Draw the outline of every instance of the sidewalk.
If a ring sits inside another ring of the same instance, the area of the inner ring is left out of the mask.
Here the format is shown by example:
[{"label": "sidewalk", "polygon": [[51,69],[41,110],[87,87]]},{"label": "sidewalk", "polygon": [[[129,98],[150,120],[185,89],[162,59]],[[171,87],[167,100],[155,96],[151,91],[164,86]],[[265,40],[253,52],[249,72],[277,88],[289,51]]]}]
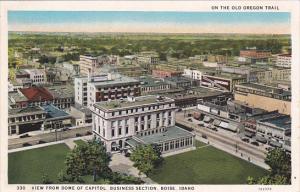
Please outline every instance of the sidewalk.
[{"label": "sidewalk", "polygon": [[74,148],[76,144],[73,142],[76,140],[80,140],[80,139],[84,140],[88,140],[92,139],[92,136],[90,135],[88,136],[79,137],[73,138],[52,142],[41,144],[34,145],[32,146],[24,147],[8,150],[8,153],[10,153],[22,151],[33,149],[49,146],[57,144],[65,143],[70,149],[72,149]]}]

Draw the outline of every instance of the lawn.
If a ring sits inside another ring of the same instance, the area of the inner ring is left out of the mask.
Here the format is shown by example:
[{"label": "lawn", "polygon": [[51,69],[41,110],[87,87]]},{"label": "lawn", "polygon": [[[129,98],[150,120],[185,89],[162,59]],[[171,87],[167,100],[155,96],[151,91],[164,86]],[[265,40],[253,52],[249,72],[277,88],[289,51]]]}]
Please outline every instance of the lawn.
[{"label": "lawn", "polygon": [[86,144],[86,142],[80,139],[79,140],[75,140],[74,143],[77,143],[75,144],[79,146],[85,144]]},{"label": "lawn", "polygon": [[199,148],[198,147],[206,146],[207,144],[197,140],[195,140],[195,147]]},{"label": "lawn", "polygon": [[161,168],[155,170],[153,174],[149,176],[154,181],[161,184],[246,184],[247,176],[259,177],[267,174],[267,171],[246,161],[233,156],[227,153],[217,149],[211,146],[207,146],[209,147],[199,148],[199,149],[172,156],[166,157],[164,163]]},{"label": "lawn", "polygon": [[57,176],[60,170],[64,167],[64,163],[66,155],[69,151],[69,148],[64,144],[56,144],[58,145],[53,145],[45,147],[29,150],[18,152],[8,154],[8,179],[9,184],[40,184],[42,180],[43,173],[47,173],[48,177],[52,182],[57,183]]}]

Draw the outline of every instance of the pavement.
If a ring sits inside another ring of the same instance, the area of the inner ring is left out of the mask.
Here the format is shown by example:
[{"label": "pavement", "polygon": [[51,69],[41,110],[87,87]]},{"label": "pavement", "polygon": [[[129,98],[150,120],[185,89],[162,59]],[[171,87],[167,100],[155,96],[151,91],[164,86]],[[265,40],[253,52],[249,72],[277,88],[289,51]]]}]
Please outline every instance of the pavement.
[{"label": "pavement", "polygon": [[124,156],[124,154],[119,153],[115,153],[113,154],[112,155],[112,160],[109,165],[109,166],[112,170],[112,171],[125,174],[130,175],[141,178],[146,184],[157,184],[149,178],[144,174],[139,172],[139,171],[137,168],[133,167],[133,163],[129,158]]},{"label": "pavement", "polygon": [[34,134],[30,133],[30,137],[22,138],[14,138],[8,139],[8,149],[13,149],[23,147],[24,142],[25,143],[28,143],[32,145],[38,145],[36,144],[40,141],[49,142],[56,142],[56,141],[68,139],[73,138],[80,138],[75,136],[77,135],[75,134],[86,135],[88,131],[91,132],[92,132],[92,128],[89,126],[86,127],[84,127],[76,128],[64,131],[60,131],[54,132],[56,131],[48,132],[48,131],[44,133],[40,134]]},{"label": "pavement", "polygon": [[[188,119],[183,117],[184,113],[177,113],[176,116],[176,122],[185,126],[193,128],[196,135],[196,139],[201,141],[205,143],[209,142],[209,144],[217,148],[233,155],[240,158],[248,161],[265,169],[269,169],[268,165],[263,162],[266,156],[266,150],[262,147],[257,147],[250,144],[242,142],[236,133],[230,132],[225,130],[215,131],[211,130],[207,128],[201,127],[198,126],[196,121],[190,122],[186,120]],[[206,135],[207,139],[202,138],[202,135]]]}]

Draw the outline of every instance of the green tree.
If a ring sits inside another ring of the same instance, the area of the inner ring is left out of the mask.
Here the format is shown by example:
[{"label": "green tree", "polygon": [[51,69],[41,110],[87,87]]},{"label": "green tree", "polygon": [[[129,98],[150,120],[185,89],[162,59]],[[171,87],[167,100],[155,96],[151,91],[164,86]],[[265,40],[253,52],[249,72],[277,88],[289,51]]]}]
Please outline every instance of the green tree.
[{"label": "green tree", "polygon": [[65,181],[70,182],[83,182],[82,176],[87,175],[93,175],[94,179],[98,176],[105,178],[111,174],[111,170],[108,166],[111,159],[104,146],[100,141],[93,139],[87,143],[77,146],[67,155],[65,163],[65,169],[59,173],[58,177],[61,182]]},{"label": "green tree", "polygon": [[288,178],[291,176],[291,159],[290,155],[286,153],[283,149],[277,148],[275,148],[268,153],[265,160],[265,163],[269,165],[271,170],[271,174],[274,175],[280,175],[284,176]]},{"label": "green tree", "polygon": [[149,173],[153,171],[153,169],[159,165],[159,162],[162,162],[160,154],[157,150],[156,151],[152,145],[141,145],[136,148],[131,155],[130,158],[134,163],[134,167],[138,168],[141,174],[141,172],[142,172],[149,176]]},{"label": "green tree", "polygon": [[249,176],[247,179],[247,183],[250,184],[274,185],[290,184],[291,182],[291,159],[290,155],[286,153],[283,149],[278,148],[272,149],[274,150],[269,151],[264,162],[270,166],[270,172],[271,173],[266,176],[261,177],[257,179],[253,179],[255,178]]}]

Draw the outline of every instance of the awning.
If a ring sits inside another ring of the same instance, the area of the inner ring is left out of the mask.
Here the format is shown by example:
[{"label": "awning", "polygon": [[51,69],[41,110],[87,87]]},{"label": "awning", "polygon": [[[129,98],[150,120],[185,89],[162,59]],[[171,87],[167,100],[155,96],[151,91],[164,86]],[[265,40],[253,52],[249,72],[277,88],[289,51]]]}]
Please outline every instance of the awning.
[{"label": "awning", "polygon": [[228,126],[228,129],[232,131],[236,131],[235,132],[238,130],[238,124],[233,122],[230,122]]},{"label": "awning", "polygon": [[259,135],[256,135],[255,139],[257,140],[255,141],[258,141],[262,143],[267,143],[267,139]]},{"label": "awning", "polygon": [[209,122],[211,119],[209,116],[205,116],[203,121],[205,122]]},{"label": "awning", "polygon": [[245,136],[250,137],[252,138],[255,134],[253,132],[245,131],[244,135],[245,133]]},{"label": "awning", "polygon": [[219,126],[223,128],[228,129],[228,125],[230,125],[226,122],[221,122]]},{"label": "awning", "polygon": [[278,147],[282,147],[282,144],[274,141],[270,141],[269,143],[271,146]]},{"label": "awning", "polygon": [[216,119],[215,119],[213,123],[213,125],[218,126],[220,125],[221,121]]}]

